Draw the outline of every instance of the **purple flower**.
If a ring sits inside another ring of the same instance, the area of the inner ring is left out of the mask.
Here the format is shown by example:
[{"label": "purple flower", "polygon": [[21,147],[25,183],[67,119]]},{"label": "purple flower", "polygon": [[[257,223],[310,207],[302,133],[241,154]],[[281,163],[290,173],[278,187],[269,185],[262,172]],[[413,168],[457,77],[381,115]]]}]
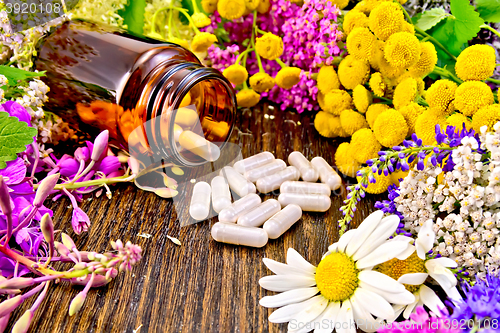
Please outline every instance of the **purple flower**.
[{"label": "purple flower", "polygon": [[0,169],[0,174],[4,180],[7,185],[13,185],[21,183],[26,177],[27,168],[24,162],[21,158],[17,158],[17,159],[13,161],[7,162],[7,167],[3,169]]},{"label": "purple flower", "polygon": [[7,102],[1,105],[0,106],[0,111],[4,111],[6,112],[11,116],[17,117],[20,121],[27,123],[27,125],[31,127],[31,117],[27,110],[22,106],[16,102],[11,101],[7,101]]},{"label": "purple flower", "polygon": [[86,213],[78,207],[74,207],[73,209],[72,220],[72,227],[76,234],[81,234],[81,232],[87,232],[90,225],[90,221]]},{"label": "purple flower", "polygon": [[402,322],[394,322],[386,325],[378,329],[377,332],[382,333],[457,333],[462,330],[453,327],[451,319],[445,316],[438,317],[430,316],[429,315],[422,306],[417,307],[415,313],[410,314],[410,319]]},{"label": "purple flower", "polygon": [[[0,253],[0,274],[6,278],[10,278],[14,276],[16,261],[11,259]],[[27,268],[22,265],[19,265],[18,273],[17,276],[19,277],[27,274],[30,272]]]},{"label": "purple flower", "polygon": [[80,147],[75,150],[74,156],[77,161],[82,161],[88,162],[90,158],[90,152],[88,147]]},{"label": "purple flower", "polygon": [[118,157],[114,156],[106,156],[100,163],[97,169],[106,175],[108,175],[117,171],[121,167],[121,163],[119,161]]}]

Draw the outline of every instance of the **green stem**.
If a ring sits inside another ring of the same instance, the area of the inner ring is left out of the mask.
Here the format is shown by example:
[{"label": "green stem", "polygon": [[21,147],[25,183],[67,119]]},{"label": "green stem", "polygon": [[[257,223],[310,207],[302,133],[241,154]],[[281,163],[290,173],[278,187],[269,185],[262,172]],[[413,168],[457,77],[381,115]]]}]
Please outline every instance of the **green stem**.
[{"label": "green stem", "polygon": [[[171,10],[169,11],[168,24],[168,35],[171,40],[175,37],[174,36],[172,32],[172,24],[173,14],[173,10]],[[174,2],[171,2],[170,6],[172,7],[172,3]]]},{"label": "green stem", "polygon": [[444,51],[447,55],[455,61],[457,60],[456,56],[451,53],[438,41],[435,38],[428,34],[424,31],[416,26],[414,26],[416,31],[417,32],[422,35],[429,40],[434,44]]},{"label": "green stem", "polygon": [[282,60],[278,58],[274,60],[282,67],[280,68],[284,68],[288,67],[286,64],[281,61]]},{"label": "green stem", "polygon": [[[247,48],[246,50],[239,54],[235,62],[235,64],[239,64],[239,63],[245,55],[246,57],[247,55],[248,53],[252,51],[254,51],[254,49],[252,48]],[[245,62],[246,60],[246,59],[245,57]]]},{"label": "green stem", "polygon": [[158,9],[154,14],[152,20],[151,29],[151,33],[156,33],[155,27],[156,25],[156,21],[158,14],[162,11],[170,9],[170,7],[165,7]]},{"label": "green stem", "polygon": [[500,80],[489,78],[487,79],[486,80],[486,81],[491,82],[497,84],[499,84],[500,86]]},{"label": "green stem", "polygon": [[198,28],[195,25],[191,17],[187,11],[185,9],[177,7],[172,7],[172,9],[176,10],[184,15],[189,22],[196,34],[199,34],[200,32]]},{"label": "green stem", "polygon": [[200,11],[197,5],[197,4],[196,0],[192,0],[191,2],[193,6],[193,12],[196,13],[200,13]]},{"label": "green stem", "polygon": [[464,81],[461,80],[452,73],[449,71],[443,68],[436,66],[435,66],[433,71],[432,74],[437,74],[451,79],[457,83],[460,84]]},{"label": "green stem", "polygon": [[262,30],[257,27],[256,28],[255,30],[257,30],[255,31],[261,34],[266,34],[267,32]]},{"label": "green stem", "polygon": [[486,29],[492,32],[499,37],[500,37],[500,32],[488,25],[484,24],[479,27],[485,29]]},{"label": "green stem", "polygon": [[413,22],[409,14],[403,6],[398,2],[399,5],[403,12],[405,17],[411,25],[412,23],[413,25]]},{"label": "green stem", "polygon": [[[92,180],[74,183],[67,183],[59,184],[54,187],[54,190],[61,190],[65,189],[69,190],[87,187],[96,186],[100,186],[113,184],[121,182],[131,182],[136,176],[131,176],[125,175],[125,176],[109,178]],[[39,184],[32,185],[35,190],[38,188]]]},{"label": "green stem", "polygon": [[[254,10],[253,15],[253,24],[252,29],[251,44],[254,49],[255,49],[255,38],[257,26],[256,27],[257,17],[257,12],[258,11]],[[255,51],[255,53],[259,69],[259,72],[265,72],[264,68],[263,67],[261,59],[258,53],[258,52]]]}]

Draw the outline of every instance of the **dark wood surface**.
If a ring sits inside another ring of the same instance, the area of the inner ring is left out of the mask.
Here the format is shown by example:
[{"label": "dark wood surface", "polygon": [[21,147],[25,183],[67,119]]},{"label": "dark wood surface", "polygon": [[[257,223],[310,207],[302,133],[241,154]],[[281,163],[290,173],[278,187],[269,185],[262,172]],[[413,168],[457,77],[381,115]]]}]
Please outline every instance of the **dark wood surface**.
[{"label": "dark wood surface", "polygon": [[[81,251],[110,251],[109,241],[119,239],[139,244],[143,250],[143,258],[133,269],[132,273],[122,273],[107,286],[91,290],[80,313],[70,318],[67,313],[70,301],[82,289],[65,283],[53,286],[34,317],[31,332],[188,332],[286,332],[286,325],[270,324],[266,318],[274,311],[258,305],[259,298],[275,293],[262,289],[258,284],[259,278],[272,274],[262,263],[262,258],[268,257],[283,262],[288,248],[293,247],[314,265],[318,264],[328,245],[338,239],[337,221],[341,215],[339,209],[345,197],[345,189],[332,196],[332,205],[328,213],[304,213],[303,218],[279,239],[270,241],[265,247],[257,249],[214,242],[210,235],[210,227],[216,222],[216,218],[181,228],[171,199],[162,199],[151,193],[141,191],[132,186],[121,185],[113,187],[114,195],[110,201],[104,196],[84,201],[81,206],[93,222],[88,233],[77,237],[71,230],[71,212],[69,200],[65,199],[49,205],[54,211],[56,227],[72,235]],[[321,156],[334,165],[335,140],[322,138],[314,129],[312,116],[269,108],[265,105],[252,110],[240,111],[231,141],[240,145],[244,158],[262,151],[270,151],[285,161],[291,151],[298,150],[308,157]],[[359,205],[352,227],[356,225],[373,210],[374,197],[367,197]],[[30,299],[12,315],[17,318],[35,301]],[[168,239],[167,235],[178,238],[183,245],[176,245]],[[142,233],[153,235],[149,238],[137,236]],[[353,180],[344,178],[344,189],[347,182]]]}]

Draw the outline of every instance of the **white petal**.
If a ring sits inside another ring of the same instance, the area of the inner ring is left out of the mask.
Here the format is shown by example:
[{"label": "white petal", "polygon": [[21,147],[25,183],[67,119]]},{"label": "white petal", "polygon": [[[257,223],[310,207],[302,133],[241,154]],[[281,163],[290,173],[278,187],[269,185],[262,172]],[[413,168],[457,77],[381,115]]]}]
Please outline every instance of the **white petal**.
[{"label": "white petal", "polygon": [[263,297],[259,302],[260,305],[265,307],[272,308],[284,306],[289,304],[301,302],[312,297],[318,293],[319,289],[316,287],[309,288],[303,288],[290,290],[276,295]]},{"label": "white petal", "polygon": [[314,274],[316,270],[316,267],[311,264],[306,260],[295,250],[293,248],[289,248],[287,252],[287,264],[296,268],[298,268]]},{"label": "white petal", "polygon": [[438,261],[433,260],[429,260],[425,262],[425,266],[430,276],[436,280],[440,284],[445,288],[449,288],[457,285],[457,281],[456,276],[448,269],[441,265]]},{"label": "white petal", "polygon": [[[353,314],[352,305],[349,300],[345,300],[342,304],[339,312],[337,317],[336,324],[336,329],[337,333],[356,333],[356,326],[354,321]],[[339,326],[337,323],[341,323]]]},{"label": "white petal", "polygon": [[331,252],[337,252],[337,250],[338,242],[336,242],[332,244],[328,247],[328,251]]},{"label": "white petal", "polygon": [[350,300],[353,308],[353,315],[356,322],[357,326],[365,332],[376,332],[381,325],[380,321],[378,321],[363,307],[361,301],[356,297],[356,293],[354,293]]},{"label": "white petal", "polygon": [[431,259],[426,262],[433,261],[435,261],[439,263],[441,265],[445,267],[457,268],[457,264],[455,260],[449,258],[443,257],[439,257],[441,258]]},{"label": "white petal", "polygon": [[305,326],[309,326],[311,321],[315,320],[326,308],[329,302],[326,298],[322,297],[320,298],[318,297],[316,302],[315,302],[295,315],[293,317],[289,322],[288,327],[288,331],[296,330],[304,327]]},{"label": "white petal", "polygon": [[285,306],[280,308],[272,313],[268,318],[270,322],[275,323],[281,323],[288,322],[294,315],[307,308],[311,305],[317,302],[321,298],[325,299],[322,295],[319,295],[314,297],[300,303],[296,303]]},{"label": "white petal", "polygon": [[392,259],[396,256],[403,252],[408,247],[408,243],[399,241],[395,241],[391,242],[388,241],[381,245],[376,249],[372,252],[363,258],[362,258],[356,262],[356,268],[361,269],[369,267],[374,266]]},{"label": "white petal", "polygon": [[455,287],[456,284],[453,284],[453,281],[450,281],[449,277],[445,276],[447,275],[429,273],[430,277],[437,281],[438,283],[445,292],[446,292],[450,289]]},{"label": "white petal", "polygon": [[446,290],[445,291],[448,297],[449,298],[457,305],[463,301],[462,297],[455,286]]},{"label": "white petal", "polygon": [[386,291],[381,290],[365,283],[366,282],[360,281],[359,287],[376,293],[378,294],[391,303],[401,305],[411,304],[415,300],[415,296],[412,293],[405,289],[403,292],[398,293],[394,293]]},{"label": "white petal", "polygon": [[415,301],[407,306],[404,311],[403,313],[403,317],[406,319],[408,319],[410,315],[413,311],[417,305],[420,299],[420,295],[418,291],[417,293],[414,294],[415,298]]},{"label": "white petal", "polygon": [[424,305],[426,305],[433,313],[437,315],[441,314],[440,309],[444,308],[445,306],[433,290],[428,287],[422,284],[419,294],[422,301]]},{"label": "white petal", "polygon": [[414,238],[403,235],[397,235],[391,239],[393,240],[391,241],[407,241],[408,243],[412,243],[414,242]]},{"label": "white petal", "polygon": [[384,214],[381,210],[377,210],[369,215],[358,227],[356,230],[356,234],[351,240],[348,244],[346,248],[346,255],[352,256],[368,238],[380,223],[382,219]]},{"label": "white petal", "polygon": [[298,268],[282,263],[267,258],[263,258],[263,261],[266,266],[274,273],[278,275],[298,275],[305,276],[314,277],[314,274],[305,270]]},{"label": "white petal", "polygon": [[387,323],[391,323],[395,321],[407,306],[407,305],[396,304],[392,306],[395,314],[393,317],[394,318],[389,318],[387,319]]},{"label": "white petal", "polygon": [[393,293],[398,293],[402,292],[406,289],[402,284],[388,276],[382,273],[375,271],[365,270],[367,271],[361,271],[358,275],[359,280],[376,288],[382,290]]},{"label": "white petal", "polygon": [[415,243],[417,249],[417,253],[420,258],[424,260],[427,253],[431,250],[434,243],[435,237],[435,233],[433,230],[433,221],[429,219],[423,225],[419,231],[417,239]]},{"label": "white petal", "polygon": [[337,244],[337,252],[344,252],[346,247],[354,236],[356,235],[356,231],[355,229],[351,229],[344,233],[336,244]]},{"label": "white petal", "polygon": [[381,296],[371,291],[361,288],[357,288],[355,292],[357,298],[362,305],[366,310],[374,315],[383,319],[390,318],[395,315],[392,306]]},{"label": "white petal", "polygon": [[326,309],[321,315],[321,316],[316,319],[313,324],[314,329],[314,333],[329,333],[333,331],[335,327],[335,323],[337,319],[337,316],[340,310],[341,306],[341,302],[330,302]]},{"label": "white petal", "polygon": [[399,217],[392,215],[382,219],[379,225],[360,247],[353,256],[353,260],[358,260],[371,252],[387,240],[387,238],[393,234],[397,228],[399,224]]},{"label": "white petal", "polygon": [[416,251],[416,247],[410,244],[409,244],[407,248],[407,249],[397,256],[395,257],[400,260],[404,260],[406,259]]},{"label": "white petal", "polygon": [[261,287],[271,291],[278,291],[276,292],[286,291],[298,288],[303,288],[310,287],[316,285],[315,277],[310,277],[291,275],[274,275],[270,276],[266,276],[260,279],[259,283]]},{"label": "white petal", "polygon": [[411,273],[403,275],[397,281],[403,284],[416,285],[420,285],[424,283],[428,276],[428,274],[426,273]]}]

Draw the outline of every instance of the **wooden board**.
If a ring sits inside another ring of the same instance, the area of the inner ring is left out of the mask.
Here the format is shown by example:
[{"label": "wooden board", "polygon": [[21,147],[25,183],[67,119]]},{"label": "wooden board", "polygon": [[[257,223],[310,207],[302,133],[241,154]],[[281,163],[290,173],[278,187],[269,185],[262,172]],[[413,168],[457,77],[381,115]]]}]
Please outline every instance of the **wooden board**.
[{"label": "wooden board", "polygon": [[[332,196],[332,205],[328,213],[305,213],[302,219],[280,238],[259,249],[217,243],[210,237],[210,227],[216,222],[216,218],[184,227],[179,227],[179,217],[174,209],[172,200],[162,199],[151,193],[141,191],[132,186],[113,186],[113,198],[109,201],[105,196],[84,200],[80,207],[89,214],[92,224],[88,233],[77,237],[72,231],[70,202],[66,199],[48,205],[54,210],[56,227],[70,234],[75,240],[80,250],[101,252],[111,249],[108,241],[119,239],[139,244],[143,250],[143,258],[133,269],[132,273],[121,274],[107,286],[91,290],[80,313],[72,317],[67,316],[71,299],[83,288],[70,286],[64,282],[52,288],[34,317],[31,332],[181,332],[286,332],[286,325],[270,324],[266,318],[274,311],[258,305],[259,298],[273,294],[258,286],[259,278],[272,274],[262,263],[262,258],[271,258],[284,263],[287,249],[292,247],[316,266],[329,245],[338,239],[337,221],[341,216],[339,209],[345,197],[345,189]],[[298,150],[308,157],[322,156],[333,165],[337,141],[323,138],[315,131],[312,117],[306,113],[300,115],[263,106],[252,110],[240,111],[231,141],[240,145],[244,158],[262,151],[272,151],[276,157],[285,160],[292,151]],[[372,204],[381,197],[368,196],[359,205],[353,225],[355,226],[374,209]],[[16,319],[34,302],[30,299],[12,315]],[[178,238],[183,246],[177,246],[168,239],[167,235]],[[354,180],[344,178],[344,187]],[[151,234],[150,238],[139,237],[138,234]]]}]

